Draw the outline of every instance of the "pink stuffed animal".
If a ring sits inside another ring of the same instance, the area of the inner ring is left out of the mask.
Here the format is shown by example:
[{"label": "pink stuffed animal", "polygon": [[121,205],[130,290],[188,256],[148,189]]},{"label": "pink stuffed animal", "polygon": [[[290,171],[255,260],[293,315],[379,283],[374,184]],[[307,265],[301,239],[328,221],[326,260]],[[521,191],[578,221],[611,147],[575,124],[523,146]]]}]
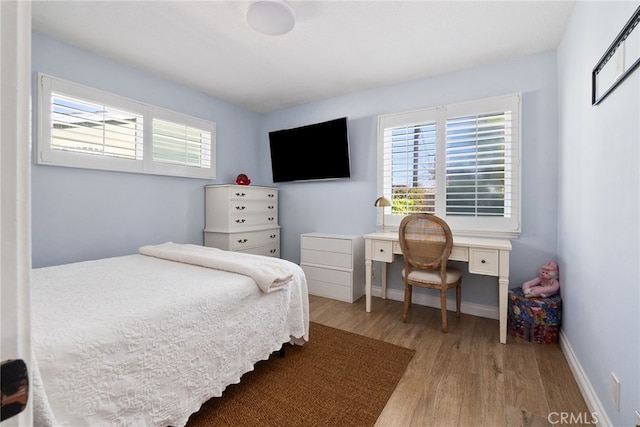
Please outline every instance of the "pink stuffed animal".
[{"label": "pink stuffed animal", "polygon": [[555,294],[559,291],[560,284],[558,280],[558,267],[556,263],[552,262],[548,262],[540,268],[539,275],[538,277],[524,283],[522,287],[525,296],[530,297],[541,297],[545,298]]}]

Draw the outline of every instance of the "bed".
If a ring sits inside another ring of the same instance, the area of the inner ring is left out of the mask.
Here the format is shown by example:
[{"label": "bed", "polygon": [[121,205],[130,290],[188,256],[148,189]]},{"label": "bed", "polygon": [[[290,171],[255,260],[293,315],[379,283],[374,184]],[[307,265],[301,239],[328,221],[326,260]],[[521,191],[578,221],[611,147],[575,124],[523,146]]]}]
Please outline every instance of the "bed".
[{"label": "bed", "polygon": [[286,343],[301,345],[308,340],[309,321],[307,283],[300,267],[288,261],[255,255],[234,253],[193,245],[167,244],[143,247],[137,254],[32,270],[32,322],[34,402],[34,421],[37,426],[182,426],[210,397],[221,396],[226,386],[239,382],[241,376]]}]

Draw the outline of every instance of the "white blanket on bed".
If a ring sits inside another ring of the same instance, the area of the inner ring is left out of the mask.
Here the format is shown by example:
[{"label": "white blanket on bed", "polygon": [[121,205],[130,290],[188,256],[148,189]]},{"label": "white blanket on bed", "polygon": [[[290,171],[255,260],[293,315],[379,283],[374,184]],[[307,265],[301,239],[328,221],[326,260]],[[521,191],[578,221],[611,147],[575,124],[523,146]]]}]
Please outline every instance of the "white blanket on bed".
[{"label": "white blanket on bed", "polygon": [[286,342],[304,343],[308,337],[308,299],[306,279],[299,265],[288,263],[293,278],[277,292],[263,293],[251,278],[243,275],[135,254],[131,255],[32,270],[32,342],[34,354],[34,394],[34,424],[38,426],[100,427],[105,426],[183,426],[190,415],[212,396],[220,396],[227,385],[239,382],[242,375]]},{"label": "white blanket on bed", "polygon": [[163,244],[143,246],[138,249],[141,254],[158,258],[206,267],[245,275],[251,277],[262,291],[266,293],[279,289],[292,279],[292,275],[286,261],[280,259],[245,253],[225,251],[217,248],[207,247],[190,244],[179,244],[168,242]]}]

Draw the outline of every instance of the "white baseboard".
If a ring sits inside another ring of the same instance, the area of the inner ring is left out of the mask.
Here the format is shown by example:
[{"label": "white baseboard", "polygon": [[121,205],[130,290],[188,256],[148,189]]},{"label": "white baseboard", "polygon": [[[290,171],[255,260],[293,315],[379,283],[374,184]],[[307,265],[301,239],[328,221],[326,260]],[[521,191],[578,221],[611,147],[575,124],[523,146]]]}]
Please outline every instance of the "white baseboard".
[{"label": "white baseboard", "polygon": [[560,331],[560,345],[566,358],[575,379],[579,387],[586,404],[592,414],[596,414],[595,418],[598,420],[597,425],[602,427],[609,426],[613,426],[600,400],[594,390],[587,376],[586,375],[562,329]]},{"label": "white baseboard", "polygon": [[[499,312],[497,307],[489,306],[461,301],[461,312],[467,314],[498,320],[499,318]],[[412,303],[425,306],[440,308],[440,298],[431,295],[419,294],[414,292],[412,299]],[[404,301],[404,290],[400,290],[387,288],[387,299],[399,301]],[[448,311],[454,311],[456,306],[455,300],[447,298],[447,307]],[[381,286],[372,286],[372,296],[381,297]]]}]

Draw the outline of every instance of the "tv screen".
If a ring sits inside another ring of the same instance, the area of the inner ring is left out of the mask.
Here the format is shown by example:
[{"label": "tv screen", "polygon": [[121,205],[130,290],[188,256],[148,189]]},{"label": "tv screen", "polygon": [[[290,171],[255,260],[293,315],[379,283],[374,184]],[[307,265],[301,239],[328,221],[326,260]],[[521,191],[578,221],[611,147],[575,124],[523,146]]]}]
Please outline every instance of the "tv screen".
[{"label": "tv screen", "polygon": [[269,132],[272,173],[274,183],[282,182],[350,178],[350,164],[348,139],[347,118],[344,117],[328,121],[295,128]]}]

